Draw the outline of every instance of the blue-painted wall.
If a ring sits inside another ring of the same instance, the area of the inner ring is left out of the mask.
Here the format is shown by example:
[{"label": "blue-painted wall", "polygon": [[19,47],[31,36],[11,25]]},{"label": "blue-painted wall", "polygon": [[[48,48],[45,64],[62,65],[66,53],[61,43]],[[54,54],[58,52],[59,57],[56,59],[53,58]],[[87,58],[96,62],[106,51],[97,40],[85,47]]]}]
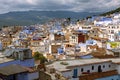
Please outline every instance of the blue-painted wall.
[{"label": "blue-painted wall", "polygon": [[[25,60],[16,60],[5,62],[0,64],[0,67],[9,66],[7,65],[17,64],[23,66],[30,67],[34,67],[34,63],[35,65],[34,60],[35,59],[27,59]],[[16,75],[17,76],[17,80],[31,80],[31,77],[36,77],[34,75],[28,76],[28,75],[32,73],[26,73],[28,72],[24,73],[21,73]],[[14,77],[13,78],[14,75],[10,75],[12,76],[7,77],[7,80],[15,80],[13,79]],[[37,76],[37,75],[36,74],[36,76]]]},{"label": "blue-painted wall", "polygon": [[28,80],[27,73],[22,73],[20,74],[17,75],[17,80]]},{"label": "blue-painted wall", "polygon": [[35,65],[34,60],[35,59],[28,59],[24,60],[16,60],[10,61],[3,63],[0,64],[0,67],[9,66],[7,65],[17,64],[23,66],[30,67],[34,67],[34,63]]},{"label": "blue-painted wall", "polygon": [[20,74],[11,75],[7,77],[7,80],[14,80],[14,75],[17,80],[28,80],[27,73],[18,73]]},{"label": "blue-painted wall", "polygon": [[27,73],[20,73],[13,75],[8,76],[5,80],[14,80],[14,75],[16,79],[17,80],[32,80],[40,78],[39,77],[39,73],[37,72],[31,73],[25,72]]},{"label": "blue-painted wall", "polygon": [[40,78],[39,77],[39,72],[33,72],[35,73],[31,73],[27,74],[28,80],[32,80]]},{"label": "blue-painted wall", "polygon": [[120,80],[120,75],[115,75],[111,76],[102,78],[96,79],[94,80]]}]

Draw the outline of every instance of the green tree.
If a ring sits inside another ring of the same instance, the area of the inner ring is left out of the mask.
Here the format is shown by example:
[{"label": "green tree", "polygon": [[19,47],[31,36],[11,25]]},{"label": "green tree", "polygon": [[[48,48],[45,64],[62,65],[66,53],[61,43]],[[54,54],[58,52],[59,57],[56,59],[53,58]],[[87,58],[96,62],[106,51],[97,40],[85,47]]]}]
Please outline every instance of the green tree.
[{"label": "green tree", "polygon": [[69,16],[67,19],[70,23],[71,19]]},{"label": "green tree", "polygon": [[91,16],[87,16],[86,19],[88,19],[93,18]]},{"label": "green tree", "polygon": [[33,56],[35,60],[40,60],[41,65],[42,64],[46,62],[47,62],[47,60],[43,55],[42,53],[36,52],[35,52]]}]

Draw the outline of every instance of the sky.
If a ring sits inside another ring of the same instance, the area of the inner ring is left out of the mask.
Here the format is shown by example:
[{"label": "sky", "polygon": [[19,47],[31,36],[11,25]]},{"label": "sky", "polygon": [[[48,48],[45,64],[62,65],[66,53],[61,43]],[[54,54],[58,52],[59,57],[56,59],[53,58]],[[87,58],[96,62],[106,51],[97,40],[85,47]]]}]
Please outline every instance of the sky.
[{"label": "sky", "polygon": [[115,9],[119,7],[120,7],[120,0],[0,0],[0,14],[14,11],[24,11],[33,10],[48,11],[67,11],[82,12],[103,12]]}]

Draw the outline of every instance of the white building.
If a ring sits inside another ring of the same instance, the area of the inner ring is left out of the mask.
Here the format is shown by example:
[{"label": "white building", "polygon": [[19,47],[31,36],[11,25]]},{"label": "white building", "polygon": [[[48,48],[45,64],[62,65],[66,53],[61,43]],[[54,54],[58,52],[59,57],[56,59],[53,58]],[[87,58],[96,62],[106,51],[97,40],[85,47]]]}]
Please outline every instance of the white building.
[{"label": "white building", "polygon": [[94,23],[94,25],[97,25],[106,26],[112,23],[112,19],[104,18],[100,20],[95,20]]},{"label": "white building", "polygon": [[116,24],[120,23],[120,14],[113,14],[113,22],[111,23]]},{"label": "white building", "polygon": [[108,39],[111,41],[115,41],[115,34],[118,33],[119,33],[120,29],[120,24],[115,24],[117,25],[108,25],[107,30],[108,35]]},{"label": "white building", "polygon": [[57,61],[49,65],[47,65],[47,70],[49,71],[52,67],[52,69],[54,68],[56,72],[53,72],[53,74],[57,74],[56,73],[68,79],[69,80],[79,80],[79,76],[81,76],[85,74],[90,74],[96,72],[96,73],[103,72],[112,71],[117,70],[120,75],[120,69],[119,71],[120,67],[120,59],[85,59],[87,60],[81,59],[77,59],[79,60],[71,60],[61,61]]},{"label": "white building", "polygon": [[71,34],[69,40],[70,44],[77,44],[78,42],[78,35],[76,34]]}]

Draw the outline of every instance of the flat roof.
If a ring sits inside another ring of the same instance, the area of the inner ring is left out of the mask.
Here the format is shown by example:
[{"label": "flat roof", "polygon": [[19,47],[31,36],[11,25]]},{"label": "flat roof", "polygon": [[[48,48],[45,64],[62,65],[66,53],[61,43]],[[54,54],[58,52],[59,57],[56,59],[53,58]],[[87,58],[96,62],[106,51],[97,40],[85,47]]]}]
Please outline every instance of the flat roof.
[{"label": "flat roof", "polygon": [[108,59],[105,60],[112,60],[112,62],[116,64],[120,64],[120,58],[112,58]]},{"label": "flat roof", "polygon": [[[91,59],[78,59],[68,60],[56,61],[51,64],[45,66],[49,68],[51,67],[52,68],[56,68],[54,69],[61,72],[68,71],[71,69],[69,68],[75,67],[88,65],[93,64],[97,64],[101,63],[110,62],[117,64],[119,63],[120,65],[120,58],[116,58],[104,59],[98,59],[95,58]],[[60,64],[63,62],[64,63],[65,61],[66,64]]]},{"label": "flat roof", "polygon": [[12,59],[4,57],[5,58],[0,58],[0,64],[3,63],[15,60],[13,59]]},{"label": "flat roof", "polygon": [[0,74],[1,74],[5,76],[7,76],[20,73],[27,72],[28,70],[21,66],[19,65],[17,65],[13,64],[15,65],[11,65],[3,67],[0,68]]}]

